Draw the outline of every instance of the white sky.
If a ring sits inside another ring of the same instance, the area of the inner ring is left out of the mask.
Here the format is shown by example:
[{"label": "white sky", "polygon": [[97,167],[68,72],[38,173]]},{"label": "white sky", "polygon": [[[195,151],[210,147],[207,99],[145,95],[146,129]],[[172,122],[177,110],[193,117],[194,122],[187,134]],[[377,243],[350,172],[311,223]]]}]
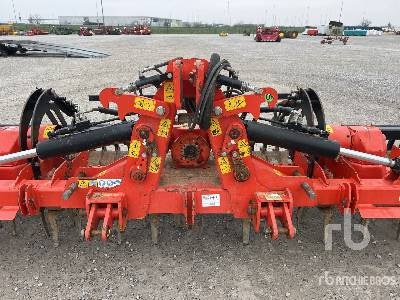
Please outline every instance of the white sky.
[{"label": "white sky", "polygon": [[[339,19],[342,1],[344,2],[342,21],[347,25],[356,25],[360,23],[363,17],[370,19],[374,25],[386,25],[388,22],[400,26],[400,0],[272,0],[230,0],[230,13],[232,24],[239,22],[294,25],[305,25],[308,19],[308,24],[317,25],[326,21]],[[224,23],[229,24],[228,11],[228,0],[223,0],[103,0],[104,10],[104,15],[125,16],[138,15],[181,19],[185,21],[194,21]],[[60,15],[70,15],[75,16],[96,15],[96,1],[100,15],[100,0],[0,0],[0,22],[6,22],[14,19],[12,1],[14,1],[17,16],[21,15],[22,19],[26,19],[31,15],[39,15],[43,18],[56,18]]]}]

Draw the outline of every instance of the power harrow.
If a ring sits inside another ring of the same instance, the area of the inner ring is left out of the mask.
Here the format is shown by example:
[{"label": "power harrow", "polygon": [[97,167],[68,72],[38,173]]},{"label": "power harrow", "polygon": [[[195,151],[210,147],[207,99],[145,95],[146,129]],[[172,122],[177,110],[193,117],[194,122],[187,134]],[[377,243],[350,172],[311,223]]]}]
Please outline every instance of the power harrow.
[{"label": "power harrow", "polygon": [[279,93],[273,88],[259,88],[240,80],[229,62],[213,54],[210,60],[177,58],[145,69],[139,73],[139,79],[125,87],[103,89],[99,95],[88,96],[90,101],[102,104],[88,111],[79,112],[76,105],[55,93],[52,89],[37,89],[28,97],[18,126],[4,125],[0,129],[0,220],[14,220],[18,213],[23,216],[41,216],[46,231],[58,245],[57,217],[62,210],[67,210],[83,222],[82,235],[87,241],[98,235],[106,241],[114,229],[119,233],[125,232],[128,220],[149,218],[152,241],[158,241],[158,216],[163,214],[178,215],[190,227],[194,225],[197,217],[207,214],[228,214],[243,221],[243,242],[248,244],[251,227],[257,232],[263,231],[276,240],[280,234],[292,239],[296,233],[295,212],[308,207],[319,207],[324,213],[325,224],[329,224],[332,210],[336,208],[343,214],[360,214],[363,220],[381,218],[400,219],[400,151],[395,142],[400,136],[400,126],[342,126],[326,125],[322,103],[313,89],[299,89],[289,93]]}]

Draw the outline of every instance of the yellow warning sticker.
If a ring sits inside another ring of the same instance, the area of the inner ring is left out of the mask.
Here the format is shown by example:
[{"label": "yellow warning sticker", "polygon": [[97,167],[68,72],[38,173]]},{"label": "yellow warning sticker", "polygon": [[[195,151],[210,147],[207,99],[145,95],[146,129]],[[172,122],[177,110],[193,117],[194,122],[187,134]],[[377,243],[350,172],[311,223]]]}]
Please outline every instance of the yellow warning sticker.
[{"label": "yellow warning sticker", "polygon": [[235,110],[238,109],[246,107],[246,100],[244,96],[239,96],[231,98],[230,98],[224,101],[225,109],[227,111]]},{"label": "yellow warning sticker", "polygon": [[245,139],[241,139],[243,140],[239,140],[237,145],[238,145],[239,150],[240,154],[241,157],[243,158],[247,157],[251,155],[251,147],[249,145],[247,140]]},{"label": "yellow warning sticker", "polygon": [[330,134],[332,134],[334,131],[331,125],[326,125],[326,131]]},{"label": "yellow warning sticker", "polygon": [[133,140],[130,144],[129,150],[128,152],[128,156],[135,158],[138,158],[139,156],[141,144],[142,143],[138,140]]},{"label": "yellow warning sticker", "polygon": [[85,188],[89,187],[90,180],[78,180],[78,187],[81,188]]},{"label": "yellow warning sticker", "polygon": [[218,159],[218,163],[222,174],[226,174],[231,172],[231,168],[229,160],[227,157],[219,157]]},{"label": "yellow warning sticker", "polygon": [[220,126],[219,122],[217,118],[211,118],[211,120],[210,131],[212,136],[217,136],[222,134],[222,130]]},{"label": "yellow warning sticker", "polygon": [[165,82],[164,83],[164,101],[168,103],[174,103],[174,86],[172,81],[167,81]]},{"label": "yellow warning sticker", "polygon": [[122,179],[92,179],[88,180],[78,180],[78,187],[81,188],[97,187],[98,188],[114,188],[120,186],[122,183]]},{"label": "yellow warning sticker", "polygon": [[138,109],[154,112],[155,108],[155,102],[154,100],[142,97],[136,97],[134,101],[134,107]]},{"label": "yellow warning sticker", "polygon": [[161,165],[161,157],[152,157],[150,163],[149,172],[152,173],[158,173],[160,169]]},{"label": "yellow warning sticker", "polygon": [[54,131],[56,127],[56,125],[48,125],[50,126],[46,126],[43,133],[43,138],[49,139],[47,138],[49,138],[48,134],[51,132],[55,132]]},{"label": "yellow warning sticker", "polygon": [[157,134],[160,137],[168,137],[170,129],[171,124],[171,120],[169,119],[161,119],[160,122]]},{"label": "yellow warning sticker", "polygon": [[265,199],[269,201],[281,201],[283,199],[280,193],[276,193],[273,192],[269,193],[265,193]]}]

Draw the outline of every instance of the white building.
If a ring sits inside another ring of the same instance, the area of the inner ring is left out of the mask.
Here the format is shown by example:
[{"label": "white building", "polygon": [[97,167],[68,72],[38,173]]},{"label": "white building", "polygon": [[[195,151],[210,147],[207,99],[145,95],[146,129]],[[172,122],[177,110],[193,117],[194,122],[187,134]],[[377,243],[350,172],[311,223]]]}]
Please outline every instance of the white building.
[{"label": "white building", "polygon": [[[105,26],[128,26],[140,24],[143,25],[149,25],[155,27],[162,27],[166,26],[175,27],[182,27],[182,20],[142,16],[104,16],[104,20]],[[59,25],[85,25],[102,23],[103,19],[102,16],[59,16]]]}]

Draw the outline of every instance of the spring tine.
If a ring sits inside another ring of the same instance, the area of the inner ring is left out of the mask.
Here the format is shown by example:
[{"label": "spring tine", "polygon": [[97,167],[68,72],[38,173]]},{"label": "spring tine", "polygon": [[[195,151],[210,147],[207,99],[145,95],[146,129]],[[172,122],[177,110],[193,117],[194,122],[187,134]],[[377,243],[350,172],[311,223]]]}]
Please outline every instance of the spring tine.
[{"label": "spring tine", "polygon": [[99,165],[102,166],[106,165],[106,158],[107,148],[103,146],[101,149],[101,153],[99,161]]},{"label": "spring tine", "polygon": [[17,235],[16,226],[16,221],[15,218],[12,222],[12,235],[15,236]]},{"label": "spring tine", "polygon": [[45,211],[46,209],[45,208],[41,208],[40,211],[41,221],[44,229],[47,236],[50,237],[50,233],[48,223],[46,218]]},{"label": "spring tine", "polygon": [[59,212],[60,211],[52,210],[48,210],[48,215],[47,213],[49,223],[51,228],[51,235],[54,243],[54,247],[58,247],[59,245],[59,230],[57,222],[57,219],[56,219]]}]

